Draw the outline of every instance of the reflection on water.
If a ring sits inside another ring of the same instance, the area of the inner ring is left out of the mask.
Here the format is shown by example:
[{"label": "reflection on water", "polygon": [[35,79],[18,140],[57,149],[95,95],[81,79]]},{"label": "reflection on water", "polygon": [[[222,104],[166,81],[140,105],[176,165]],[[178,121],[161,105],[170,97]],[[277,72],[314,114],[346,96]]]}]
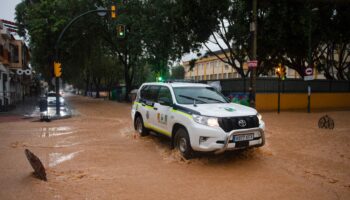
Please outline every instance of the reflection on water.
[{"label": "reflection on water", "polygon": [[72,159],[78,154],[84,150],[81,150],[79,151],[68,154],[64,155],[66,154],[60,153],[50,153],[49,156],[49,167],[53,167],[61,163]]},{"label": "reflection on water", "polygon": [[73,131],[71,127],[65,126],[61,126],[63,127],[45,127],[41,128],[41,132],[40,137],[44,138],[45,137],[52,137],[64,135],[72,134],[76,132],[77,131]]}]

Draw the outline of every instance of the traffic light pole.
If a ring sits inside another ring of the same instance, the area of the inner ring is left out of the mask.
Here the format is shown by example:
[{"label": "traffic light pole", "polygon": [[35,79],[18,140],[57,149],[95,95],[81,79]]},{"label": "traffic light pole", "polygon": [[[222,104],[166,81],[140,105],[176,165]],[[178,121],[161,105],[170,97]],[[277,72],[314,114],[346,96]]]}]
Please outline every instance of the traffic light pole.
[{"label": "traffic light pole", "polygon": [[[253,0],[253,18],[252,23],[253,29],[252,50],[252,60],[256,60],[257,58],[257,0]],[[256,67],[252,67],[251,69],[250,86],[252,90],[252,97],[253,101],[250,101],[250,106],[254,108],[256,107],[256,101],[255,103],[256,97]]]},{"label": "traffic light pole", "polygon": [[278,75],[278,115],[280,112],[280,89],[281,81],[281,77],[282,76]]},{"label": "traffic light pole", "polygon": [[[109,9],[98,9],[94,10],[91,10],[81,14],[72,19],[64,28],[60,34],[55,44],[55,56],[54,58],[55,62],[59,62],[59,44],[64,34],[71,26],[74,23],[79,19],[82,17],[91,13],[101,12],[105,12],[112,11]],[[60,96],[59,92],[60,88],[59,83],[59,77],[54,77],[56,78],[55,82],[56,88],[56,115],[59,116],[60,114]]]}]

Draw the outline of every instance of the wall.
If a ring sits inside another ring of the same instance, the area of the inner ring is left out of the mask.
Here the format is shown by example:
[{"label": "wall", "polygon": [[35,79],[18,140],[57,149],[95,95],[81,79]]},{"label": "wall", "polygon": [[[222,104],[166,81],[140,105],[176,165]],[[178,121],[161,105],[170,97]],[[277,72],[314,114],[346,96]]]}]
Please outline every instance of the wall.
[{"label": "wall", "polygon": [[[314,109],[350,109],[350,93],[311,93],[311,111]],[[281,110],[307,110],[307,93],[281,93],[281,97],[280,106]],[[257,93],[256,96],[256,106],[257,110],[261,110],[268,111],[277,110],[278,93]]]}]

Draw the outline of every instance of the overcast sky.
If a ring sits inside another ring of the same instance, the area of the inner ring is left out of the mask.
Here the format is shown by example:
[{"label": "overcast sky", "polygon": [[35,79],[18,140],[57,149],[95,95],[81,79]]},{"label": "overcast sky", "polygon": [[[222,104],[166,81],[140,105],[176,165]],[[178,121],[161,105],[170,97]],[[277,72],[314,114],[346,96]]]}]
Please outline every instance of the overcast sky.
[{"label": "overcast sky", "polygon": [[11,21],[15,21],[15,8],[17,4],[21,2],[21,0],[0,0],[0,19],[3,19]]}]

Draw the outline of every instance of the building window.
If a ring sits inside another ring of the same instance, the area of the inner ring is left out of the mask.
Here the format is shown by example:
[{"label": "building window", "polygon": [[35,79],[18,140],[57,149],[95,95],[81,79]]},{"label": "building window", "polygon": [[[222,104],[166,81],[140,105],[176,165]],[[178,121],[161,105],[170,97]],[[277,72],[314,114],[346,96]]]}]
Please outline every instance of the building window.
[{"label": "building window", "polygon": [[4,50],[3,45],[0,44],[0,55],[2,58],[4,54]]},{"label": "building window", "polygon": [[203,64],[199,64],[199,70],[203,70]]},{"label": "building window", "polygon": [[229,70],[229,65],[226,64],[225,66],[225,70]]},{"label": "building window", "polygon": [[19,61],[19,51],[18,53],[19,49],[18,46],[14,45],[11,45],[11,62],[14,63],[18,63]]},{"label": "building window", "polygon": [[229,73],[228,75],[230,76],[228,78],[232,79],[233,77],[233,73]]}]

